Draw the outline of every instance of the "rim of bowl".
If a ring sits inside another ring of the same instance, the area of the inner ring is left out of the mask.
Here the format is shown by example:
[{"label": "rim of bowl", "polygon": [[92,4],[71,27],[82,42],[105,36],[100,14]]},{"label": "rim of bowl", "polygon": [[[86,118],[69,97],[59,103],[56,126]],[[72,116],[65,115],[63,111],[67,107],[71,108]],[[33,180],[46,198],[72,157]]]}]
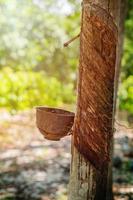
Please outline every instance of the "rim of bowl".
[{"label": "rim of bowl", "polygon": [[[41,111],[45,111],[45,112],[54,114],[62,116],[70,116],[74,117],[75,115],[75,113],[64,109],[58,108],[48,107],[42,106],[38,106],[37,105],[36,110]],[[55,111],[60,111],[58,112],[54,112]],[[53,112],[50,112],[52,111],[53,109]]]}]

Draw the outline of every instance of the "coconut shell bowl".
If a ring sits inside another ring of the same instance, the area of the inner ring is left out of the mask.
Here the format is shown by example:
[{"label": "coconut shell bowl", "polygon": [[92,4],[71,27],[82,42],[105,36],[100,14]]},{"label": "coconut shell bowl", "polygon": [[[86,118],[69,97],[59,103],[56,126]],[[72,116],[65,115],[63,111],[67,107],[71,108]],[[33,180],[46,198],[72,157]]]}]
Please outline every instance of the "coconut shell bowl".
[{"label": "coconut shell bowl", "polygon": [[50,140],[57,141],[66,136],[70,134],[71,134],[71,130],[74,122],[74,118],[75,114],[72,112],[67,111],[62,109],[45,107],[37,107],[36,110],[36,122],[37,126],[40,131],[44,136],[46,139]]}]

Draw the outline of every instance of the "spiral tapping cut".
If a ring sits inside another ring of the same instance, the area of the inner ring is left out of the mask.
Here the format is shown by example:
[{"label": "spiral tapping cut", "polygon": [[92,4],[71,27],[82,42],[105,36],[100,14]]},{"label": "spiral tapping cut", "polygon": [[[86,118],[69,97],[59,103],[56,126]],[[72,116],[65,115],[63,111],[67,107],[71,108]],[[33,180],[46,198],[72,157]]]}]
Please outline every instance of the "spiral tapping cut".
[{"label": "spiral tapping cut", "polygon": [[81,32],[80,37],[81,44],[80,47],[80,58],[79,75],[78,96],[78,100],[77,111],[74,125],[73,129],[74,137],[74,143],[79,152],[88,160],[99,170],[102,170],[103,166],[107,165],[109,161],[110,137],[112,137],[113,132],[112,127],[113,103],[114,83],[115,70],[116,56],[116,49],[118,33],[117,28],[113,21],[113,19],[109,13],[98,5],[91,4],[91,8],[83,5],[83,15]]}]

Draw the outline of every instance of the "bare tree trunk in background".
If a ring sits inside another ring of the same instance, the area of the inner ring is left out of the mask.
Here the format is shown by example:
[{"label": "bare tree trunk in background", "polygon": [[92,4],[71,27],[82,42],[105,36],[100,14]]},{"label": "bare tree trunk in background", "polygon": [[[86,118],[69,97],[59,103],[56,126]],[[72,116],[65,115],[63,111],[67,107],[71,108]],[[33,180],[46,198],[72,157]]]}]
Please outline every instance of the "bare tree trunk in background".
[{"label": "bare tree trunk in background", "polygon": [[[128,0],[121,0],[120,11],[120,17],[119,24],[118,29],[119,27],[119,33],[117,53],[118,57],[117,62],[116,74],[115,83],[115,97],[116,95],[115,100],[115,102],[114,103],[116,107],[116,101],[118,100],[117,97],[117,93],[120,79],[119,78],[121,66],[121,60],[123,52],[122,50],[123,50],[124,34],[124,23],[127,12],[128,4]],[[117,102],[117,108],[116,113],[118,110],[119,102],[118,104]],[[116,114],[117,116],[117,113]]]},{"label": "bare tree trunk in background", "polygon": [[113,134],[114,117],[115,113],[116,96],[119,74],[119,69],[122,45],[122,39],[124,15],[122,14],[126,7],[126,0],[83,0],[82,19],[80,42],[80,60],[79,73],[78,94],[77,111],[73,128],[72,149],[71,173],[69,187],[69,200],[113,200],[112,189],[112,168]]}]

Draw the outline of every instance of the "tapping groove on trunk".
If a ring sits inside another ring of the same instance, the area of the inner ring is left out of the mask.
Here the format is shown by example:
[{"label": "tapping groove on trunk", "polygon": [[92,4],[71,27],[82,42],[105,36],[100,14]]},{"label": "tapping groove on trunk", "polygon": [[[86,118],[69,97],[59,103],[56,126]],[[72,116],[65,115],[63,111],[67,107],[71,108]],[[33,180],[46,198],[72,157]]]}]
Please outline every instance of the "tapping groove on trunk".
[{"label": "tapping groove on trunk", "polygon": [[81,42],[80,53],[79,86],[77,111],[74,128],[74,143],[80,153],[84,155],[97,169],[102,170],[106,166],[109,161],[110,137],[112,137],[112,122],[113,104],[114,82],[116,56],[117,32],[117,28],[110,14],[104,9],[99,6],[100,5],[91,4],[91,8],[87,6],[83,7],[84,11],[83,12],[82,27],[80,37]]}]

